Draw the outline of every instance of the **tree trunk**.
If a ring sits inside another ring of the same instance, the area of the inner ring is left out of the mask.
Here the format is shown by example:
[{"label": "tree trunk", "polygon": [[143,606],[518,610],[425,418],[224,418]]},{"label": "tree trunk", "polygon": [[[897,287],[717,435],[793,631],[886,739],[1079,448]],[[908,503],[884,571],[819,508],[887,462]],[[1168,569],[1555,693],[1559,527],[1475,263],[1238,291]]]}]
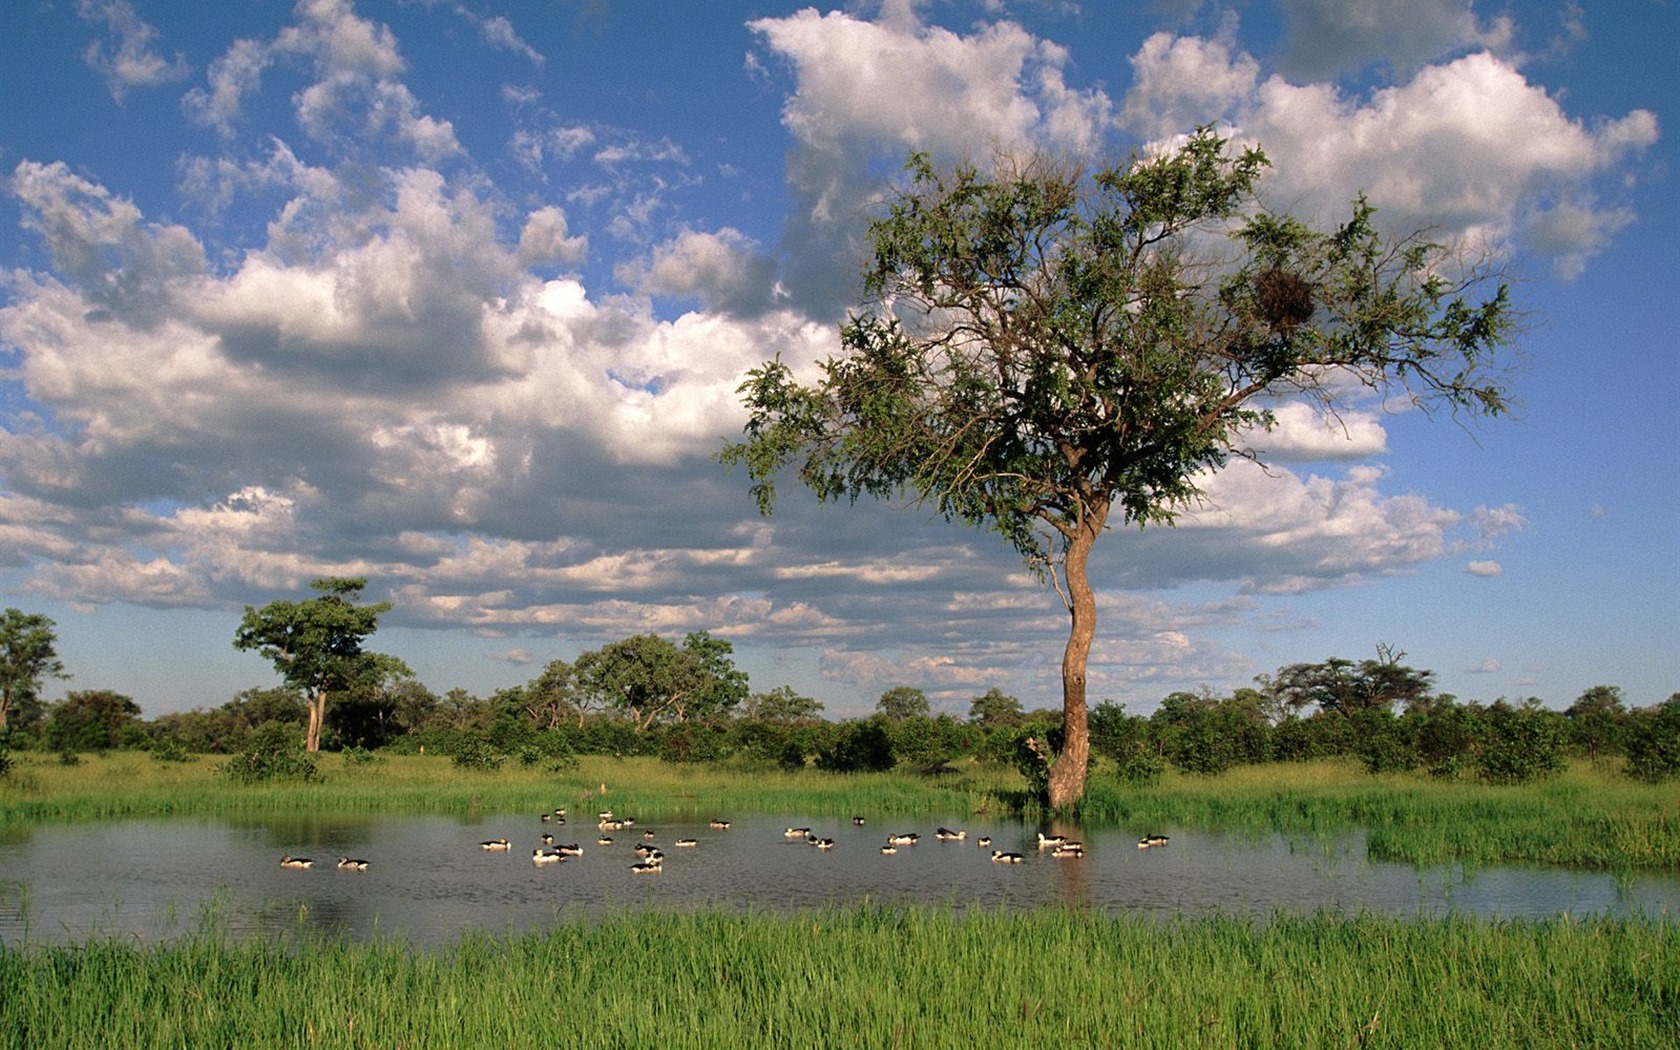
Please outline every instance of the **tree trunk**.
[{"label": "tree trunk", "polygon": [[319,751],[327,695],[325,690],[319,690],[311,699],[309,705],[309,720],[306,738],[306,752],[313,753]]},{"label": "tree trunk", "polygon": [[1106,518],[1106,509],[1088,509],[1080,529],[1069,545],[1064,566],[1070,619],[1070,632],[1062,664],[1063,702],[1063,743],[1051,767],[1047,786],[1049,806],[1053,809],[1069,808],[1082,798],[1086,780],[1089,752],[1087,713],[1087,667],[1096,627],[1096,601],[1086,573],[1089,556]]}]

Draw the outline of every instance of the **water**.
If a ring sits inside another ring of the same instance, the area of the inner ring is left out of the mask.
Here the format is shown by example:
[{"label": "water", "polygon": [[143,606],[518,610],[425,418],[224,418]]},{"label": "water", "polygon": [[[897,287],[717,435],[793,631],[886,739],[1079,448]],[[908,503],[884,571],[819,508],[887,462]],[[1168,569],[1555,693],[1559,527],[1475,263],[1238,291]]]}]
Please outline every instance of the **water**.
[{"label": "water", "polygon": [[[1361,833],[1305,839],[1166,829],[1058,829],[1087,843],[1083,859],[1060,859],[1036,847],[1037,826],[949,817],[852,824],[798,814],[750,815],[719,831],[700,823],[652,823],[612,832],[613,845],[600,846],[593,820],[554,827],[522,814],[466,820],[445,816],[139,821],[38,827],[0,842],[0,942],[70,944],[101,935],[152,943],[204,930],[281,939],[305,933],[361,939],[388,937],[437,946],[468,932],[522,932],[634,908],[677,909],[713,906],[769,912],[869,902],[1016,908],[1069,905],[1156,916],[1336,909],[1413,916],[1680,915],[1680,879],[1662,876],[1623,877],[1550,868],[1424,868],[1368,861]],[[583,847],[584,856],[539,867],[530,860],[544,830]],[[641,876],[629,870],[646,829],[666,856],[662,873]],[[837,843],[830,851],[782,835],[788,826],[808,826]],[[917,832],[921,842],[884,857],[879,848],[888,832]],[[1023,864],[996,864],[976,840],[992,837],[992,848],[1022,852]],[[1139,851],[1136,840],[1143,831],[1170,833],[1170,846]],[[312,870],[281,870],[282,854],[314,857]],[[369,860],[365,873],[335,869],[340,854]],[[962,842],[935,841],[940,824],[967,831]],[[508,852],[483,852],[480,839],[508,837]],[[690,849],[672,845],[679,836],[698,840]]]}]

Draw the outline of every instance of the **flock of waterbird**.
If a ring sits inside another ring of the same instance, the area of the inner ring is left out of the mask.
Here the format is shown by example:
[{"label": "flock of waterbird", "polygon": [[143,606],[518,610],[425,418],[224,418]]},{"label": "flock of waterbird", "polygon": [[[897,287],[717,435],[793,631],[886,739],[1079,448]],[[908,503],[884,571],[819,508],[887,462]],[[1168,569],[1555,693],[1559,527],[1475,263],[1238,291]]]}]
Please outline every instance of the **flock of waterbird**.
[{"label": "flock of waterbird", "polygon": [[[553,833],[544,832],[530,857],[536,866],[553,865],[584,854],[580,843],[556,844]],[[653,842],[658,836],[649,829],[633,850],[637,859],[628,867],[633,874],[656,874],[662,871],[665,852]],[[1037,849],[1059,859],[1082,859],[1085,853],[1084,843],[1061,836],[1037,833]],[[598,845],[604,848],[614,845],[612,833],[635,827],[635,820],[606,811],[597,813]],[[811,827],[787,827],[782,834],[785,839],[801,840],[821,851],[835,848],[835,838],[818,836]],[[991,861],[1002,864],[1021,864],[1027,856],[1019,851],[993,849],[990,836],[979,836],[976,840],[979,849],[991,851]],[[895,855],[901,847],[918,845],[920,833],[902,832],[888,835],[880,850],[883,855]],[[489,852],[505,852],[513,849],[510,839],[503,837],[479,841],[479,849]],[[940,826],[933,835],[940,842],[964,842],[968,832]],[[1151,833],[1139,839],[1137,846],[1140,850],[1167,846],[1169,837]],[[368,860],[340,856],[335,867],[342,870],[367,871]],[[539,815],[542,824],[566,825],[568,811],[563,807]],[[283,855],[279,866],[289,869],[313,868],[313,859]],[[695,848],[699,840],[684,837],[673,840],[672,848]],[[711,830],[729,830],[732,822],[715,818],[708,823]],[[862,826],[867,822],[861,815],[850,818],[853,826]]]}]

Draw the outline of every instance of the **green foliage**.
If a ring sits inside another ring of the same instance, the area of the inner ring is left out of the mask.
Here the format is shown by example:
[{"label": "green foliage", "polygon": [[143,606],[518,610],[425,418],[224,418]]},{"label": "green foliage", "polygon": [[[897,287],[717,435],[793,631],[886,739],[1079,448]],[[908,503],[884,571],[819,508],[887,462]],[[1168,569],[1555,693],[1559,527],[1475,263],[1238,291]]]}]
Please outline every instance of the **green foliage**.
[{"label": "green foliage", "polygon": [[684,763],[719,762],[730,756],[732,749],[727,727],[711,722],[689,722],[664,728],[658,754],[665,761]]},{"label": "green foliage", "polygon": [[1478,775],[1488,783],[1503,784],[1522,783],[1555,775],[1566,766],[1566,747],[1562,717],[1532,701],[1515,707],[1502,701],[1489,706],[1484,716],[1484,733],[1476,763]]},{"label": "green foliage", "polygon": [[763,722],[795,722],[808,721],[819,718],[825,706],[821,702],[798,693],[791,686],[782,685],[768,691],[751,694],[745,704],[745,714],[748,719]]},{"label": "green foliage", "polygon": [[1092,750],[1114,761],[1116,775],[1122,782],[1132,785],[1154,784],[1165,771],[1165,761],[1155,747],[1149,721],[1139,716],[1128,716],[1121,706],[1105,701],[1091,710],[1089,718]]},{"label": "green foliage", "polygon": [[1358,740],[1357,753],[1366,771],[1373,774],[1409,772],[1417,768],[1422,760],[1415,743],[1415,721],[1400,718],[1385,706],[1360,708],[1351,716]]},{"label": "green foliage", "polygon": [[317,782],[320,778],[319,769],[314,759],[306,753],[297,737],[297,727],[286,723],[268,722],[256,729],[241,751],[231,756],[220,768],[222,775],[235,783],[248,785],[273,781]]},{"label": "green foliage", "polygon": [[141,737],[140,719],[141,709],[131,698],[108,690],[70,691],[63,700],[49,707],[45,738],[48,748],[64,751],[100,751],[132,744]]},{"label": "green foliage", "polygon": [[1342,658],[1333,658],[1317,664],[1294,664],[1280,670],[1269,685],[1283,710],[1299,713],[1308,708],[1348,716],[1367,710],[1393,711],[1398,707],[1410,708],[1427,700],[1434,672],[1414,670],[1397,662],[1403,653],[1384,652],[1385,659],[1368,659],[1358,663]]},{"label": "green foliage", "polygon": [[379,689],[389,681],[413,675],[406,665],[396,658],[363,650],[363,641],[377,630],[379,616],[391,608],[391,603],[353,604],[366,585],[364,578],[320,578],[310,584],[322,596],[302,602],[274,601],[260,609],[247,606],[233,643],[237,649],[256,651],[271,662],[288,685],[302,691],[309,699],[309,722],[305,749],[316,752],[320,746],[328,698],[331,694],[365,692]]},{"label": "green foliage", "polygon": [[1565,711],[1569,742],[1575,752],[1594,759],[1622,754],[1628,721],[1628,713],[1618,686],[1600,685],[1585,690]]},{"label": "green foliage", "polygon": [[[872,257],[863,276],[863,304],[840,328],[840,354],[819,363],[820,375],[808,386],[779,358],[750,371],[739,390],[749,413],[742,440],[725,446],[719,460],[746,468],[759,510],[770,513],[784,468],[823,503],[910,495],[946,519],[996,531],[1037,571],[1058,578],[1071,614],[1063,703],[1067,754],[1082,763],[1087,741],[1085,663],[1097,616],[1086,567],[1093,546],[1115,518],[1136,525],[1169,524],[1198,494],[1196,479],[1251,451],[1248,435],[1275,422],[1269,406],[1276,397],[1301,397],[1333,410],[1347,397],[1398,389],[1414,400],[1492,416],[1506,409],[1493,358],[1512,332],[1505,288],[1477,302],[1486,275],[1427,242],[1382,238],[1363,198],[1345,223],[1323,231],[1258,206],[1257,185],[1268,160],[1258,148],[1229,152],[1226,140],[1204,126],[1170,152],[1104,167],[1092,174],[1042,156],[1002,157],[990,172],[967,163],[946,171],[918,153],[907,162],[908,183],[867,231]],[[1082,766],[1053,774],[1060,805],[1076,801],[1084,785]]]},{"label": "green foliage", "polygon": [[468,740],[456,749],[452,756],[452,762],[455,768],[481,772],[492,772],[501,768],[506,756],[487,741],[479,740]]},{"label": "green foliage", "polygon": [[0,733],[12,728],[29,729],[41,714],[39,690],[44,678],[69,679],[56,652],[55,622],[42,614],[27,614],[15,608],[7,608],[0,616]]},{"label": "green foliage", "polygon": [[890,735],[883,721],[877,718],[846,723],[838,729],[832,742],[817,754],[816,766],[824,771],[847,773],[884,771],[892,768],[895,762]]},{"label": "green foliage", "polygon": [[1655,707],[1636,711],[1627,729],[1625,745],[1627,771],[1630,776],[1651,783],[1680,778],[1680,692]]},{"label": "green foliage", "polygon": [[903,686],[888,688],[879,698],[875,710],[878,715],[891,720],[899,720],[917,717],[926,717],[930,711],[930,702],[924,691],[918,688]]},{"label": "green foliage", "polygon": [[969,721],[988,728],[998,726],[1020,724],[1026,717],[1020,700],[995,687],[972,699],[969,711]]},{"label": "green foliage", "polygon": [[1150,719],[1166,759],[1182,771],[1207,776],[1217,775],[1239,764],[1251,764],[1266,761],[1270,753],[1269,731],[1261,716],[1249,705],[1240,702],[1220,701],[1210,696],[1180,692],[1169,695]]},{"label": "green foliage", "polygon": [[682,648],[653,634],[637,635],[579,655],[573,669],[579,697],[625,716],[637,730],[644,731],[658,722],[709,718],[727,713],[748,697],[747,676],[735,669],[729,655],[733,646],[702,631],[687,635]]},{"label": "green foliage", "polygon": [[926,714],[899,718],[884,718],[894,760],[925,770],[936,770],[958,757],[972,753],[979,738],[974,727],[960,722],[947,713],[930,718]]}]

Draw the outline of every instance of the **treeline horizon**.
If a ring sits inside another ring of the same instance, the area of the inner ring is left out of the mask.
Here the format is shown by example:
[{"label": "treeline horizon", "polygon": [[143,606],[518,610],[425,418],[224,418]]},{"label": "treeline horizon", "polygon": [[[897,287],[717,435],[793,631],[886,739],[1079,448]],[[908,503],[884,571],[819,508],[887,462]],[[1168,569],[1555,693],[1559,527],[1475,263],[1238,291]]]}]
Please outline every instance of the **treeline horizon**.
[{"label": "treeline horizon", "polygon": [[[553,660],[531,681],[480,698],[459,687],[439,696],[413,676],[364,684],[331,697],[320,747],[329,751],[437,754],[466,767],[493,770],[508,762],[562,769],[579,755],[648,756],[675,762],[709,762],[853,772],[907,767],[933,772],[963,758],[1015,767],[1039,790],[1044,754],[1060,747],[1061,710],[1025,708],[1019,699],[995,688],[972,698],[966,719],[931,712],[927,694],[909,685],[886,690],[870,715],[833,720],[820,703],[784,685],[755,693],[732,661],[732,644],[702,631],[689,634],[680,646],[653,634],[636,635],[582,654],[575,661]],[[1171,770],[1213,776],[1237,766],[1347,756],[1374,773],[1418,771],[1442,778],[1517,783],[1556,774],[1573,758],[1620,763],[1628,775],[1648,782],[1680,776],[1680,691],[1650,708],[1629,708],[1617,686],[1592,686],[1561,712],[1532,698],[1484,704],[1433,691],[1434,672],[1405,666],[1402,653],[1379,647],[1379,658],[1292,664],[1222,696],[1209,690],[1168,693],[1150,715],[1131,714],[1113,700],[1090,710],[1093,771],[1132,784],[1148,784]],[[227,771],[238,779],[311,775],[312,763],[291,753],[302,748],[309,707],[302,689],[250,687],[216,708],[167,713],[146,721],[133,700],[112,690],[71,691],[60,701],[16,707],[1,746],[62,754],[128,749],[181,760],[199,754],[234,756]]]}]

